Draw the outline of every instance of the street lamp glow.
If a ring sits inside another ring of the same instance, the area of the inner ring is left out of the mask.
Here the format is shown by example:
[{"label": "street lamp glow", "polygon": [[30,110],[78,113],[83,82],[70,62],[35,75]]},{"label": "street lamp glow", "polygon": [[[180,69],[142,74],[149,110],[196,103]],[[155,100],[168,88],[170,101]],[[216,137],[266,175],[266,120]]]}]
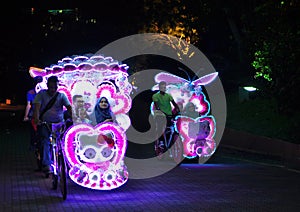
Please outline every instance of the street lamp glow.
[{"label": "street lamp glow", "polygon": [[250,86],[244,86],[243,88],[247,91],[252,92],[258,90],[257,88]]}]

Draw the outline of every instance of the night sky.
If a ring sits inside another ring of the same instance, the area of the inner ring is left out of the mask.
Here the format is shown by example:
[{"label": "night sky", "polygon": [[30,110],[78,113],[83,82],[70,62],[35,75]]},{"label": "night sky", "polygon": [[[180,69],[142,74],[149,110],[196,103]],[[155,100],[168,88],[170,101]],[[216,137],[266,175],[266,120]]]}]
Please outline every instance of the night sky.
[{"label": "night sky", "polygon": [[[2,32],[0,36],[0,61],[1,65],[0,76],[0,102],[5,102],[6,98],[15,99],[14,103],[21,104],[25,104],[26,90],[31,87],[32,80],[28,72],[30,66],[35,66],[43,68],[55,63],[64,57],[78,54],[93,53],[97,52],[101,47],[117,39],[129,34],[136,34],[135,24],[133,24],[131,29],[122,29],[125,23],[133,23],[133,18],[135,19],[133,11],[137,5],[131,6],[124,1],[113,2],[104,0],[106,1],[84,1],[51,1],[51,4],[45,3],[50,1],[32,1],[18,3],[19,7],[12,5],[8,6],[6,11],[3,9],[0,15],[0,21]],[[73,14],[75,8],[78,8],[79,20],[76,24],[74,14],[67,15],[63,18],[53,16],[51,24],[49,22],[47,10],[52,9],[72,9]],[[61,21],[64,21],[63,30],[54,29],[50,27],[52,25],[58,28]],[[97,19],[97,24],[86,24],[84,20]],[[49,34],[45,38],[45,33]],[[44,23],[45,27],[41,27]]]},{"label": "night sky", "polygon": [[[15,104],[25,104],[26,100],[26,92],[31,86],[32,80],[28,72],[30,66],[36,66],[42,68],[55,64],[59,60],[66,56],[97,52],[102,47],[111,42],[128,35],[137,34],[142,25],[143,15],[143,1],[131,0],[133,1],[110,1],[106,0],[102,1],[57,1],[47,1],[30,1],[26,3],[20,2],[18,8],[11,6],[6,8],[0,15],[0,21],[2,32],[0,38],[0,61],[1,65],[0,76],[0,102],[5,102],[5,98],[12,98]],[[221,51],[228,48],[228,39],[230,31],[221,14],[218,20],[212,21],[212,25],[210,34],[201,35],[203,44],[201,50],[205,53]],[[48,9],[72,9],[71,13],[61,18],[63,16],[53,16],[50,20]],[[228,61],[221,61],[221,64],[215,63],[224,69],[230,65]],[[86,23],[86,20],[97,19],[97,24]],[[78,14],[79,21],[75,21],[75,14]],[[61,26],[60,24],[61,20],[65,23]]]}]

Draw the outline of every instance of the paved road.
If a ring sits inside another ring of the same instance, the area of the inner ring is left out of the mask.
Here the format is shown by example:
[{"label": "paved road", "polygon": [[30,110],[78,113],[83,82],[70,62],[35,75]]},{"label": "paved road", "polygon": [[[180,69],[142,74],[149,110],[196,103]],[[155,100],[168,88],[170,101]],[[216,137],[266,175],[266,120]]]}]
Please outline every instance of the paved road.
[{"label": "paved road", "polygon": [[[277,158],[267,158],[263,156],[236,151],[224,148],[220,145],[214,155],[204,164],[200,165],[193,161],[187,161],[163,175],[157,177],[139,180],[131,179],[123,186],[111,191],[98,191],[81,187],[70,180],[68,182],[68,195],[67,200],[63,201],[58,190],[51,190],[51,182],[39,172],[35,172],[35,161],[32,153],[28,149],[28,142],[29,136],[28,131],[24,124],[18,122],[13,125],[0,124],[0,153],[1,161],[0,186],[1,190],[0,199],[0,211],[105,211],[223,211],[300,211],[300,172],[283,168]],[[13,118],[7,119],[10,123]],[[172,163],[170,160],[163,163]]]}]

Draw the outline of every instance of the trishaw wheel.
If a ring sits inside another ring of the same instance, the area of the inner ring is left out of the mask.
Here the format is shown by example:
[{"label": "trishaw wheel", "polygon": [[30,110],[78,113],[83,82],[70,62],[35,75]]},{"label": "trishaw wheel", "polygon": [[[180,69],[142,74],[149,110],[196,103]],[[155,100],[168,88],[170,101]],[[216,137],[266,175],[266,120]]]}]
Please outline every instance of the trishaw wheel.
[{"label": "trishaw wheel", "polygon": [[36,160],[37,164],[37,171],[42,171],[42,165],[41,160],[37,158]]},{"label": "trishaw wheel", "polygon": [[174,139],[175,142],[174,143],[171,148],[171,154],[172,152],[173,160],[174,160],[176,164],[180,164],[182,162],[183,158],[183,147],[182,142],[178,135],[176,135]]},{"label": "trishaw wheel", "polygon": [[60,181],[59,179],[61,193],[64,201],[65,199],[66,201],[67,195],[67,171],[66,164],[64,158],[62,154],[60,154],[58,159],[59,161],[59,175]]},{"label": "trishaw wheel", "polygon": [[155,153],[158,160],[162,160],[164,157],[164,149],[163,148],[159,146],[159,141],[158,139],[155,143]]},{"label": "trishaw wheel", "polygon": [[53,174],[52,181],[52,189],[55,190],[57,189],[58,183],[58,176]]}]

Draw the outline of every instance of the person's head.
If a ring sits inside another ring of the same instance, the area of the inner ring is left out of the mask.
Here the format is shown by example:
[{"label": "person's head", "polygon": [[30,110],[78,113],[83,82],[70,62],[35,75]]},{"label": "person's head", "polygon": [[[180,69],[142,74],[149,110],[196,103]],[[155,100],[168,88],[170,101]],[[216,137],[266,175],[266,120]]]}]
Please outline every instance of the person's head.
[{"label": "person's head", "polygon": [[101,97],[98,102],[99,106],[101,109],[105,109],[110,107],[110,105],[107,98],[105,97]]},{"label": "person's head", "polygon": [[159,84],[159,88],[160,92],[161,92],[165,93],[166,91],[166,87],[167,83],[165,81],[161,81]]},{"label": "person's head", "polygon": [[47,81],[48,92],[50,96],[53,96],[56,92],[58,88],[58,84],[59,80],[58,80],[57,76],[50,76]]},{"label": "person's head", "polygon": [[191,102],[188,102],[185,107],[184,112],[185,115],[191,117],[191,118],[195,118],[199,117],[199,112],[198,112],[195,104]]},{"label": "person's head", "polygon": [[189,112],[193,112],[197,110],[196,109],[195,105],[191,102],[189,102],[186,106],[186,107]]},{"label": "person's head", "polygon": [[76,95],[78,94],[74,95],[72,99],[73,103],[73,104],[75,107],[76,108],[83,108],[84,106],[84,100],[82,95]]},{"label": "person's head", "polygon": [[33,82],[34,88],[39,82],[40,84],[43,80],[42,76],[37,76],[33,78]]}]

